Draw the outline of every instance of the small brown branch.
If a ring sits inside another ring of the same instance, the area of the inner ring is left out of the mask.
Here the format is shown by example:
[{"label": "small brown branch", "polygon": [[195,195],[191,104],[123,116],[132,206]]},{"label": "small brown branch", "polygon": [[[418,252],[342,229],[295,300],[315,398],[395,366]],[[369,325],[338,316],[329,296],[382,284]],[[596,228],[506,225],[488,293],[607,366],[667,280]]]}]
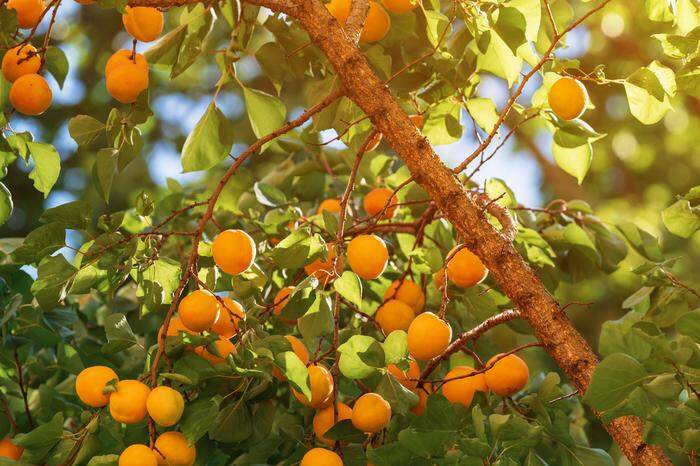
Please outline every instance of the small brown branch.
[{"label": "small brown branch", "polygon": [[25,411],[29,424],[32,429],[35,427],[35,424],[30,411],[28,400],[28,391],[24,380],[23,373],[23,369],[19,359],[18,352],[16,348],[14,350],[14,357],[15,365],[17,373],[19,388],[23,399]]}]

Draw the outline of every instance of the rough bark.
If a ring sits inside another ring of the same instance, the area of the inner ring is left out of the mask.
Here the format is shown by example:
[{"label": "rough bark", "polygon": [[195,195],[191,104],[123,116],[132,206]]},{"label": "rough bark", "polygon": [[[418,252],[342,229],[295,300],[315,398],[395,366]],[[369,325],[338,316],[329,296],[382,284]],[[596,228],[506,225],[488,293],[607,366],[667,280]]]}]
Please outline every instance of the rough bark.
[{"label": "rough bark", "polygon": [[[299,0],[289,13],[299,21],[315,44],[324,52],[344,87],[347,95],[369,116],[376,130],[380,131],[417,180],[463,237],[468,248],[480,257],[500,287],[518,308],[548,352],[581,394],[585,392],[598,362],[596,355],[537,277],[508,240],[492,227],[482,209],[477,207],[455,175],[444,165],[424,136],[419,132],[386,87],[375,74],[358,48],[354,46],[319,0]],[[623,417],[613,421],[605,427],[632,463],[639,466],[666,465],[672,464],[660,448],[645,443],[642,436],[642,421],[633,417]]]}]

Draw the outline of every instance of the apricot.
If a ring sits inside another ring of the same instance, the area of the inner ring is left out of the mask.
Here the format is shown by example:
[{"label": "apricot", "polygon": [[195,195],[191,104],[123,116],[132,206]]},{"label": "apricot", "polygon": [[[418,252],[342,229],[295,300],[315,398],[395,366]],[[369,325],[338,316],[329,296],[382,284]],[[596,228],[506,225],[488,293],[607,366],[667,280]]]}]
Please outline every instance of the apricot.
[{"label": "apricot", "polygon": [[[389,16],[383,8],[375,2],[370,0],[368,13],[360,37],[360,41],[366,43],[376,42],[384,38],[389,31],[391,22]],[[344,25],[349,15],[351,4],[351,0],[333,0],[325,6],[342,27]]]},{"label": "apricot", "polygon": [[584,112],[589,99],[587,91],[584,85],[579,81],[570,77],[562,77],[553,84],[548,93],[548,102],[550,107],[559,118],[563,120],[572,120],[580,117]]},{"label": "apricot", "polygon": [[206,347],[202,346],[195,348],[195,354],[205,359],[213,365],[224,363],[229,354],[236,354],[237,352],[235,345],[228,339],[221,338],[212,343],[218,353],[218,354],[213,353]]},{"label": "apricot", "polygon": [[352,410],[352,423],[357,429],[367,433],[375,433],[380,431],[387,426],[390,420],[392,412],[389,404],[381,395],[374,393],[366,393],[358,398],[355,403]]},{"label": "apricot", "polygon": [[431,359],[443,353],[450,343],[452,336],[452,329],[450,325],[431,312],[419,314],[412,322],[408,330],[408,346],[410,354],[416,359],[426,361]]},{"label": "apricot", "polygon": [[300,466],[343,466],[343,462],[339,455],[332,451],[322,448],[313,448],[305,454],[301,461]]},{"label": "apricot", "polygon": [[164,26],[164,16],[162,12],[155,8],[149,7],[131,7],[127,6],[125,12],[122,16],[123,24],[126,30],[133,38],[142,42],[151,42],[158,38],[162,31]]},{"label": "apricot", "polygon": [[410,358],[408,369],[404,371],[394,364],[389,364],[387,367],[388,372],[392,374],[396,378],[399,383],[410,390],[414,390],[417,386],[421,373],[420,367],[416,361]]},{"label": "apricot", "polygon": [[322,214],[323,211],[329,211],[327,212],[338,214],[341,210],[341,201],[338,199],[324,199],[320,204],[317,210],[317,214]]},{"label": "apricot", "polygon": [[408,330],[415,317],[415,314],[412,308],[403,302],[395,299],[391,299],[379,307],[375,315],[375,320],[386,336],[395,330]]},{"label": "apricot", "polygon": [[109,401],[109,406],[110,414],[115,421],[126,424],[134,424],[140,422],[146,417],[147,409],[146,407],[147,399],[150,393],[150,388],[138,380],[124,380],[117,383],[116,391],[111,394]]},{"label": "apricot", "polygon": [[387,205],[386,209],[381,217],[383,219],[389,219],[394,216],[398,207],[397,202],[398,202],[391,189],[385,188],[374,188],[363,198],[363,206],[366,213],[372,217],[377,216]]},{"label": "apricot", "polygon": [[46,80],[38,74],[31,73],[21,76],[12,84],[9,95],[9,99],[14,108],[24,115],[35,116],[42,114],[50,107],[52,100],[52,92]]},{"label": "apricot", "polygon": [[318,408],[327,405],[332,396],[333,390],[333,379],[328,369],[321,365],[310,365],[308,369],[309,385],[311,389],[311,399],[309,399],[301,392],[292,389],[293,394],[298,401],[307,406],[314,408]]},{"label": "apricot", "polygon": [[117,101],[124,104],[130,104],[136,102],[140,94],[149,88],[149,76],[147,68],[137,62],[127,61],[118,66],[109,72],[106,77],[106,85],[108,93]]},{"label": "apricot", "polygon": [[15,445],[10,437],[5,437],[0,443],[0,458],[7,458],[15,460],[19,460],[21,457],[24,449]]},{"label": "apricot", "polygon": [[[335,425],[334,420],[334,405],[330,403],[330,405],[317,411],[313,419],[313,429],[316,436],[320,441],[330,446],[334,444],[333,440],[324,437],[324,435],[329,429]],[[343,420],[351,419],[353,410],[347,405],[343,403],[338,403],[337,423]]]},{"label": "apricot", "polygon": [[442,386],[443,395],[454,404],[460,404],[466,407],[470,406],[475,392],[477,391],[488,392],[488,388],[483,373],[468,377],[464,377],[476,371],[472,367],[466,366],[457,366],[448,372],[445,377],[446,382]]},{"label": "apricot", "polygon": [[196,459],[196,449],[194,445],[190,445],[186,438],[182,433],[174,431],[169,431],[162,434],[156,439],[155,444],[156,456],[159,466],[192,466]]},{"label": "apricot", "polygon": [[108,76],[113,71],[121,66],[134,64],[142,68],[147,74],[148,68],[148,63],[143,55],[138,53],[134,54],[131,50],[123,49],[114,53],[108,60],[105,66],[105,75]]},{"label": "apricot", "polygon": [[352,270],[360,277],[366,280],[370,280],[378,278],[384,271],[388,263],[389,253],[385,242],[379,237],[375,235],[358,235],[350,241],[347,250],[347,254],[348,262]]},{"label": "apricot", "polygon": [[[167,337],[178,336],[183,332],[190,334],[192,333],[182,322],[178,316],[173,316],[170,320],[166,334]],[[164,327],[162,325],[159,330],[158,337],[160,339],[162,335]]]},{"label": "apricot", "polygon": [[[326,244],[327,254],[327,259],[317,258],[313,261],[305,266],[304,270],[308,276],[313,275],[324,285],[334,278],[338,271],[339,270],[334,271],[333,268],[334,262],[336,255],[335,249],[332,244]],[[338,261],[337,269],[342,269],[342,264]]]},{"label": "apricot", "polygon": [[433,279],[435,283],[436,288],[438,288],[438,290],[442,290],[444,286],[445,282],[445,268],[443,267],[433,274]]},{"label": "apricot", "polygon": [[451,256],[447,266],[447,275],[449,279],[459,287],[467,288],[482,282],[488,276],[488,271],[479,258],[464,246],[455,253],[453,249],[447,257]]},{"label": "apricot", "polygon": [[184,410],[184,398],[178,391],[166,386],[160,386],[153,389],[148,396],[146,404],[147,410],[149,415],[157,425],[164,427],[169,427],[175,425],[180,419]]},{"label": "apricot", "polygon": [[158,462],[154,453],[147,445],[136,444],[128,447],[119,455],[118,466],[157,466]]},{"label": "apricot", "polygon": [[195,290],[183,298],[180,302],[178,308],[179,315],[182,322],[186,328],[194,332],[200,332],[210,329],[218,317],[220,310],[219,304],[216,298],[211,292],[204,290]]},{"label": "apricot", "polygon": [[217,318],[211,327],[211,331],[216,333],[223,338],[229,339],[237,333],[239,327],[238,322],[241,320],[245,320],[245,311],[240,303],[230,298],[227,297],[222,300],[223,304],[219,303],[219,313]]},{"label": "apricot", "polygon": [[99,408],[107,405],[111,394],[102,394],[107,383],[118,378],[117,374],[110,368],[105,366],[93,366],[82,370],[76,379],[75,387],[76,393],[80,400],[87,405],[95,408]]},{"label": "apricot", "polygon": [[420,286],[411,280],[404,279],[399,286],[399,281],[397,280],[393,281],[389,288],[385,293],[383,299],[385,300],[392,299],[396,299],[409,305],[415,312],[421,311],[425,303],[425,296]]},{"label": "apricot", "polygon": [[521,390],[527,385],[529,378],[529,370],[527,364],[521,358],[514,354],[511,354],[500,359],[497,359],[502,355],[497,355],[491,358],[486,364],[485,381],[489,389],[499,396],[504,397],[510,396]]},{"label": "apricot", "polygon": [[39,23],[42,18],[43,13],[46,7],[43,0],[8,0],[5,6],[9,9],[13,9],[16,11],[20,28],[27,29],[34,28]]},{"label": "apricot", "polygon": [[2,60],[2,72],[5,78],[10,82],[14,82],[20,77],[29,74],[37,74],[41,67],[41,58],[37,53],[36,48],[29,44],[24,44],[9,49],[5,54]]},{"label": "apricot", "polygon": [[241,230],[234,230],[230,229],[219,233],[212,244],[212,251],[214,260],[217,266],[223,271],[231,275],[237,275],[244,272],[249,269],[256,257],[256,245],[252,238],[245,232]]},{"label": "apricot", "polygon": [[403,14],[411,11],[416,8],[419,4],[419,0],[381,0],[385,8],[393,13],[398,14]]},{"label": "apricot", "polygon": [[426,384],[421,388],[417,388],[413,391],[418,397],[418,403],[410,409],[411,412],[419,416],[423,414],[427,406],[427,401],[429,394],[433,392],[432,386]]},{"label": "apricot", "polygon": [[[274,305],[273,313],[279,317],[284,308],[289,300],[292,293],[295,288],[294,286],[288,286],[279,290],[273,301]],[[297,320],[280,317],[281,321],[289,325],[295,325]]]}]

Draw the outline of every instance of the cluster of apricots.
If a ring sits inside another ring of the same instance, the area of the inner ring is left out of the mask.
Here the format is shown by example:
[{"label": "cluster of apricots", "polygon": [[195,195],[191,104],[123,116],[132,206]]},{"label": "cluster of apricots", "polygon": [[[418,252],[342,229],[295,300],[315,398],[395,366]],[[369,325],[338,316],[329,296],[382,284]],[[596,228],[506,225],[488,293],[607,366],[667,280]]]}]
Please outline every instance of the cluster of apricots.
[{"label": "cluster of apricots", "polygon": [[[410,12],[418,6],[418,0],[382,0],[383,7],[377,2],[370,0],[369,7],[363,28],[360,35],[360,41],[364,43],[372,43],[382,40],[387,34],[391,26],[391,19],[386,9],[395,14],[402,14]],[[343,26],[350,13],[351,5],[351,0],[331,0],[326,6],[331,15]]]}]

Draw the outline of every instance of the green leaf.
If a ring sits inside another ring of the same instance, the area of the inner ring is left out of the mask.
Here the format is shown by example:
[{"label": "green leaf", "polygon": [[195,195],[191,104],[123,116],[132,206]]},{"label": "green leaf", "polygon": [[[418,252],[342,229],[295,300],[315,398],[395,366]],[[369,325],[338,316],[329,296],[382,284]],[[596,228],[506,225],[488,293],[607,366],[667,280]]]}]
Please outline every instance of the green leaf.
[{"label": "green leaf", "polygon": [[[283,102],[276,97],[259,90],[244,87],[243,91],[247,114],[254,134],[259,138],[268,134],[276,130],[284,124],[286,116],[286,108]],[[261,148],[263,152],[271,143],[270,141]]]},{"label": "green leaf", "polygon": [[119,455],[109,454],[111,455],[93,456],[87,464],[87,466],[118,466]]},{"label": "green leaf", "polygon": [[673,71],[653,61],[648,67],[640,68],[627,78],[624,85],[631,113],[641,122],[648,125],[658,123],[671,108],[670,99],[675,95],[676,85]]},{"label": "green leaf", "polygon": [[654,262],[662,262],[664,258],[657,238],[645,231],[639,228],[631,222],[622,222],[616,226],[625,237],[632,247],[641,255]]},{"label": "green leaf", "polygon": [[674,234],[683,238],[690,238],[694,233],[700,229],[700,207],[692,207],[689,200],[681,199],[676,202],[662,211],[662,217],[664,224],[669,231]]},{"label": "green leaf", "polygon": [[385,339],[383,346],[385,357],[385,364],[395,364],[405,358],[408,353],[408,342],[407,338],[408,336],[406,332],[402,330],[395,330],[388,335]]},{"label": "green leaf", "polygon": [[429,140],[432,145],[444,145],[453,143],[459,140],[462,136],[463,128],[460,121],[461,113],[461,105],[455,101],[445,100],[436,105],[427,115],[422,132]]},{"label": "green leaf", "polygon": [[625,400],[635,388],[645,381],[647,374],[643,366],[635,359],[625,353],[616,353],[605,358],[597,367],[592,377],[590,385],[583,398],[586,403],[595,409],[602,411],[614,408]]},{"label": "green leaf", "polygon": [[62,89],[69,70],[69,62],[65,54],[61,48],[53,46],[47,47],[44,58],[46,69],[56,80]]},{"label": "green leaf", "polygon": [[93,143],[106,128],[105,124],[88,115],[77,115],[69,120],[68,129],[71,136],[79,146],[88,146]]},{"label": "green leaf", "polygon": [[218,412],[218,403],[216,399],[206,398],[198,398],[197,400],[186,404],[182,419],[179,424],[182,432],[185,436],[190,444],[194,444],[202,438],[209,430]]},{"label": "green leaf", "polygon": [[171,78],[177,77],[189,68],[201,54],[207,37],[212,27],[212,12],[201,3],[183,14],[181,18],[181,23],[187,25],[187,31],[179,45],[179,50],[176,61],[171,71]]},{"label": "green leaf", "polygon": [[492,99],[480,98],[473,98],[468,100],[467,105],[467,109],[470,114],[478,126],[487,133],[491,133],[494,129],[499,119],[499,116],[495,104]]},{"label": "green leaf", "polygon": [[390,374],[385,373],[374,391],[383,397],[391,406],[393,413],[404,414],[418,403],[418,396],[414,393],[403,386]]},{"label": "green leaf", "polygon": [[372,337],[365,335],[354,335],[337,348],[340,354],[339,363],[339,369],[344,376],[351,379],[362,379],[367,377],[375,372],[375,368],[367,364],[359,354],[368,351],[373,344],[378,344],[377,340]]},{"label": "green leaf", "polygon": [[65,230],[63,226],[58,223],[54,222],[39,227],[28,234],[20,247],[13,251],[13,258],[16,262],[26,264],[39,262],[45,257],[50,255],[65,245]]},{"label": "green leaf", "polygon": [[297,324],[300,332],[304,338],[311,338],[332,333],[334,326],[334,320],[329,297],[318,295],[310,309],[299,319]]},{"label": "green leaf", "polygon": [[7,188],[4,183],[0,182],[0,226],[4,225],[7,221],[11,215],[13,211],[13,202],[12,197],[10,192]]},{"label": "green leaf", "polygon": [[689,336],[696,341],[700,341],[700,309],[683,314],[676,322],[676,331],[680,334]]},{"label": "green leaf", "polygon": [[31,452],[28,456],[26,451],[23,457],[27,461],[39,463],[48,453],[61,439],[63,432],[63,413],[56,413],[49,422],[45,422],[26,434],[19,434],[13,439],[13,443]]},{"label": "green leaf", "polygon": [[132,346],[138,342],[124,314],[121,313],[109,314],[105,319],[104,326],[108,342],[102,346],[102,352],[106,354],[113,354],[124,350]]},{"label": "green leaf", "polygon": [[293,351],[286,351],[276,355],[275,360],[277,365],[286,378],[298,391],[302,392],[307,399],[311,399],[311,391],[308,382],[308,371],[306,366]]},{"label": "green leaf", "polygon": [[233,402],[222,409],[216,417],[209,431],[209,435],[212,440],[224,443],[231,443],[242,442],[251,436],[253,432],[251,416],[249,407],[241,400],[234,400]]},{"label": "green leaf", "polygon": [[131,269],[131,275],[138,284],[138,289],[135,296],[143,299],[144,303],[144,307],[146,311],[156,311],[161,305],[170,303],[175,292],[178,286],[181,273],[181,266],[179,262],[166,258],[162,258],[152,262],[148,267],[142,270]]},{"label": "green leaf", "polygon": [[257,182],[253,188],[256,199],[260,204],[270,207],[276,207],[287,204],[288,200],[283,192],[274,186],[265,183]]},{"label": "green leaf", "polygon": [[97,152],[95,163],[92,172],[93,181],[99,194],[106,203],[109,203],[110,193],[112,184],[117,172],[117,151],[114,149],[103,149]]},{"label": "green leaf", "polygon": [[91,219],[91,207],[86,201],[80,200],[70,202],[45,210],[40,217],[40,221],[44,223],[49,223],[54,222],[62,226],[67,229],[80,230],[85,230],[89,226]]},{"label": "green leaf", "polygon": [[484,54],[479,54],[477,58],[477,64],[478,68],[491,73],[506,80],[509,88],[518,80],[522,66],[522,59],[515,55],[509,46],[495,30],[490,30],[488,36],[489,38],[486,50]]},{"label": "green leaf", "polygon": [[29,141],[27,146],[33,160],[34,166],[28,177],[33,180],[35,188],[47,197],[55,183],[58,179],[60,171],[60,156],[54,147],[49,144],[33,142]]},{"label": "green leaf", "polygon": [[567,173],[575,177],[580,185],[588,172],[591,165],[593,152],[591,143],[583,139],[581,145],[574,147],[564,147],[557,142],[557,135],[560,131],[558,129],[552,143],[552,151],[556,162],[559,167]]},{"label": "green leaf", "polygon": [[496,178],[490,178],[486,181],[484,189],[486,193],[491,199],[496,201],[501,206],[509,208],[516,207],[517,203],[515,196],[513,192],[502,179]]},{"label": "green leaf", "polygon": [[31,289],[32,293],[40,306],[46,310],[52,309],[65,298],[67,285],[77,272],[77,269],[67,262],[63,255],[59,255],[46,257],[39,263],[37,280],[32,284]]},{"label": "green leaf", "polygon": [[595,448],[591,448],[580,446],[578,446],[573,450],[572,455],[575,459],[572,464],[575,464],[589,466],[613,466],[615,464],[609,454],[603,450]]},{"label": "green leaf", "polygon": [[235,136],[234,128],[232,124],[213,102],[208,108],[193,130],[186,139],[181,156],[183,168],[185,172],[204,170],[214,167],[229,155]]},{"label": "green leaf", "polygon": [[360,308],[362,304],[362,283],[359,277],[354,273],[350,271],[345,271],[339,278],[334,281],[333,286],[336,291],[343,297],[353,304]]}]

